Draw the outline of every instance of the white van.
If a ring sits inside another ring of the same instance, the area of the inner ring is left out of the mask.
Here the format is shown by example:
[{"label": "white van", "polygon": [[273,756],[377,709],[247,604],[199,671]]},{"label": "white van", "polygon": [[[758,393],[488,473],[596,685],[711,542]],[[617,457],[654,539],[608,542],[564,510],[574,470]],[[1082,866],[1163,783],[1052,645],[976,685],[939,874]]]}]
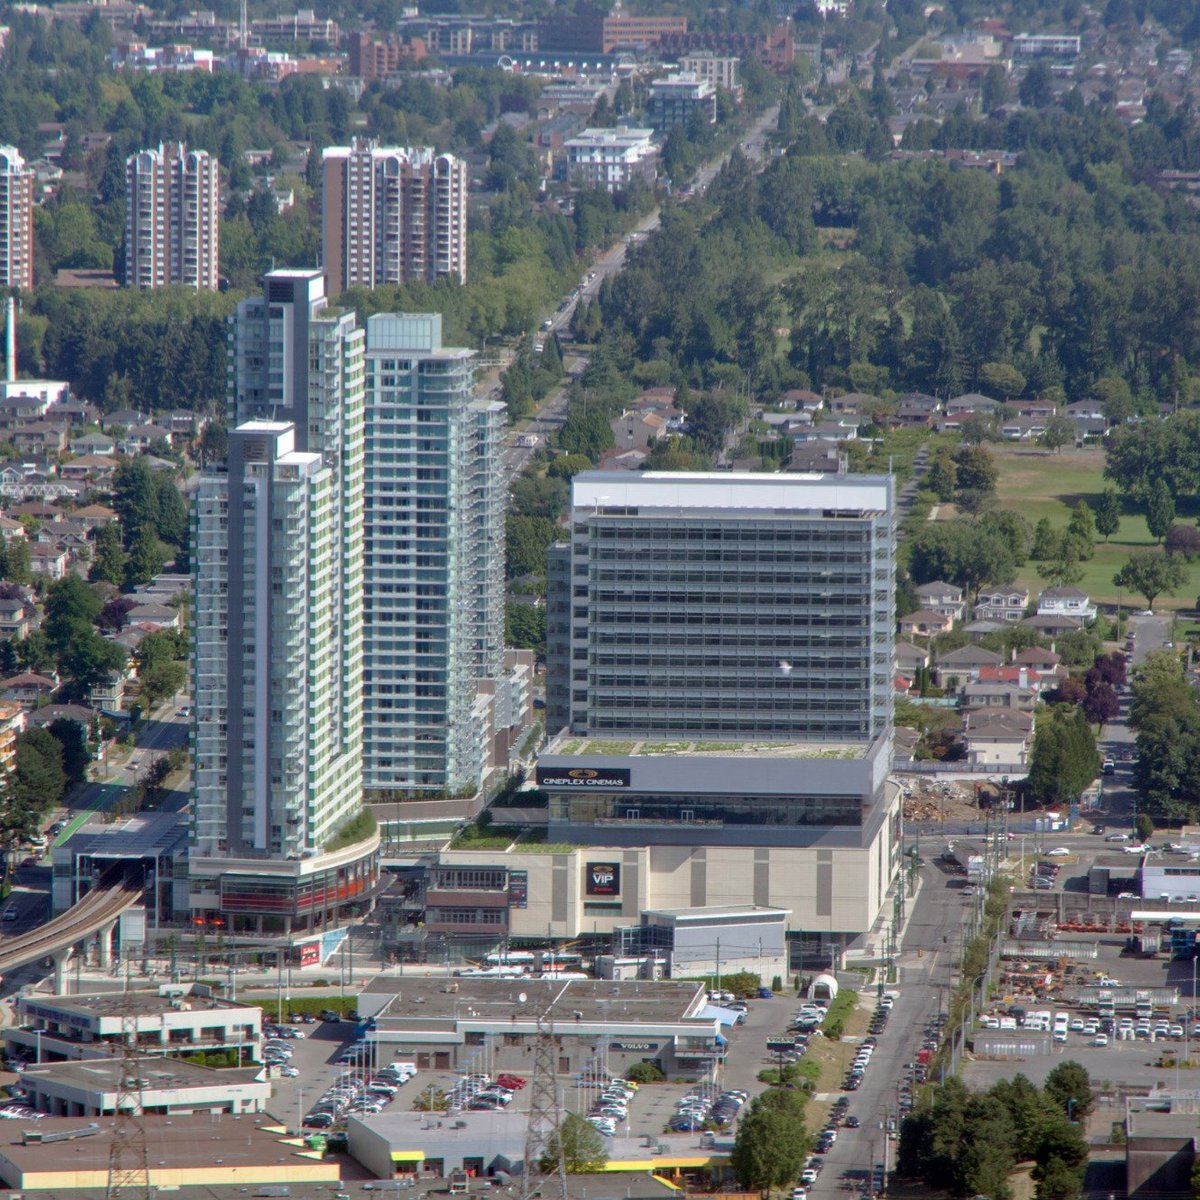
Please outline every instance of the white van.
[{"label": "white van", "polygon": [[1065,1034],[1067,1032],[1069,1024],[1069,1013],[1057,1012],[1054,1014],[1053,1027],[1054,1034],[1061,1032]]}]

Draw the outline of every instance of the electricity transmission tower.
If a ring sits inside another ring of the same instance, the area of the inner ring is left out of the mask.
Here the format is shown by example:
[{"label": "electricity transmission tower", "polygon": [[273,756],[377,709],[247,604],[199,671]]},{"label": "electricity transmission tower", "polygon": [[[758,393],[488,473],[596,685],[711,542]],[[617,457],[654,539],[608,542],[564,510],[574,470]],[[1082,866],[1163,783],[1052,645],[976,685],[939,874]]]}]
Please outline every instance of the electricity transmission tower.
[{"label": "electricity transmission tower", "polygon": [[143,1121],[143,1090],[138,1049],[136,1014],[131,994],[126,990],[121,1001],[122,1048],[115,1106],[115,1122],[109,1160],[106,1200],[151,1200],[146,1133]]},{"label": "electricity transmission tower", "polygon": [[561,1132],[562,1116],[557,1083],[557,1050],[549,1004],[537,1017],[532,1075],[530,1083],[530,1114],[524,1153],[521,1200],[532,1200],[536,1195],[545,1200],[567,1200],[566,1166]]}]

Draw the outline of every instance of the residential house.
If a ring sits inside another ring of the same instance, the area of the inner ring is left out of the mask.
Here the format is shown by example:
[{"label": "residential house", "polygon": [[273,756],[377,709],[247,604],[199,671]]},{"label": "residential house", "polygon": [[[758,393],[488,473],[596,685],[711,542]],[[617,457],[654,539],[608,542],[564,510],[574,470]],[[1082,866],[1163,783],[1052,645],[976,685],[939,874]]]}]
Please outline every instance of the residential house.
[{"label": "residential house", "polygon": [[780,405],[788,407],[798,412],[817,413],[823,406],[823,398],[818,394],[806,389],[789,389],[780,396]]},{"label": "residential house", "polygon": [[991,634],[1003,632],[1008,626],[1007,622],[992,620],[974,620],[962,626],[962,632],[966,633],[972,643],[978,643]]},{"label": "residential house", "polygon": [[43,524],[57,522],[63,519],[65,515],[64,511],[55,505],[41,500],[29,500],[10,506],[7,511],[12,518],[28,518]]},{"label": "residential house", "polygon": [[178,609],[163,605],[151,603],[145,603],[134,606],[125,613],[125,627],[135,626],[150,627],[156,629],[180,629],[180,617]]},{"label": "residential house", "polygon": [[1014,655],[1013,663],[1043,674],[1052,673],[1058,668],[1061,662],[1061,657],[1053,650],[1035,646],[1021,650]]},{"label": "residential house", "polygon": [[106,679],[93,685],[88,692],[88,701],[91,706],[105,713],[122,711],[127,689],[132,673],[129,668],[125,667],[119,671],[111,672]]},{"label": "residential house", "polygon": [[792,433],[794,444],[801,444],[819,441],[834,443],[858,439],[858,419],[848,416],[844,416],[836,421],[818,422],[807,428],[796,428]]},{"label": "residential house", "polygon": [[991,619],[1015,622],[1023,618],[1030,599],[1028,589],[1019,585],[985,585],[978,593],[973,615],[977,619]]},{"label": "residential house", "polygon": [[44,420],[38,420],[22,426],[13,432],[10,439],[15,447],[23,453],[48,454],[60,453],[66,450],[68,434],[67,428],[63,425]]},{"label": "residential house", "polygon": [[647,450],[651,444],[668,433],[668,420],[654,411],[642,411],[628,410],[610,421],[615,444],[619,450],[634,449]]},{"label": "residential house", "polygon": [[963,738],[967,751],[968,761],[973,764],[1003,767],[1027,766],[1032,745],[1034,721],[1032,713],[1013,708],[978,707],[967,711]]},{"label": "residential house", "polygon": [[[1028,689],[1039,694],[1045,684],[1041,672],[1016,664],[1008,664],[994,667],[986,667],[981,669],[975,682],[982,684],[995,684],[1014,685],[1023,689]],[[1053,687],[1058,683],[1057,678],[1051,674],[1048,686]]]},{"label": "residential house", "polygon": [[918,406],[901,403],[893,417],[889,419],[889,423],[895,426],[908,428],[919,427],[929,427],[933,424],[934,414],[930,411]]},{"label": "residential house", "polygon": [[25,601],[19,598],[2,597],[0,601],[0,638],[9,639],[21,639],[28,636],[33,627],[31,619],[30,608]]},{"label": "residential house", "polygon": [[967,393],[947,401],[945,409],[946,415],[968,415],[974,413],[982,413],[986,415],[995,415],[1000,407],[999,401],[978,393]]},{"label": "residential house", "polygon": [[69,448],[73,454],[78,456],[93,455],[104,455],[109,456],[115,453],[116,445],[113,439],[102,433],[93,432],[78,436],[70,441]]},{"label": "residential house", "polygon": [[944,687],[952,687],[964,679],[972,681],[976,679],[980,670],[986,667],[995,667],[1003,664],[1002,656],[981,646],[967,645],[956,649],[940,656],[935,665],[938,677]]},{"label": "residential house", "polygon": [[1020,623],[1021,627],[1033,629],[1044,636],[1052,638],[1064,633],[1074,632],[1082,628],[1082,620],[1078,618],[1059,614],[1039,614],[1023,619]]},{"label": "residential house", "polygon": [[958,621],[964,613],[964,598],[962,589],[954,585],[939,580],[916,586],[914,590],[918,601],[923,608],[929,609]]},{"label": "residential house", "polygon": [[999,433],[1003,439],[1013,441],[1035,441],[1045,433],[1048,418],[1033,416],[1017,416],[1002,420],[999,426]]},{"label": "residential house", "polygon": [[71,720],[81,726],[86,737],[95,726],[100,714],[96,709],[79,704],[50,704],[42,707],[28,714],[28,724],[33,727],[46,727],[57,720]]},{"label": "residential house", "polygon": [[27,723],[26,712],[22,705],[14,701],[0,701],[0,770],[6,774],[15,767],[16,747],[17,737],[25,730]]},{"label": "residential house", "polygon": [[71,565],[71,553],[59,543],[49,543],[34,543],[30,549],[31,569],[33,573],[54,581],[64,579]]},{"label": "residential house", "polygon": [[117,410],[102,417],[101,422],[104,429],[110,429],[120,427],[127,429],[144,425],[147,420],[146,415],[135,410]]},{"label": "residential house", "polygon": [[825,400],[825,406],[832,416],[858,416],[869,409],[882,403],[879,397],[867,394],[853,392],[834,397],[830,397]]},{"label": "residential house", "polygon": [[58,688],[59,682],[56,676],[46,675],[30,672],[24,672],[0,681],[0,691],[6,698],[31,707],[48,700]]},{"label": "residential house", "polygon": [[21,522],[5,515],[0,515],[0,535],[7,544],[14,538],[27,538],[27,530]]},{"label": "residential house", "polygon": [[1086,592],[1074,587],[1050,587],[1042,591],[1038,598],[1037,615],[1042,616],[1067,616],[1082,621],[1094,620],[1097,614],[1097,607]]},{"label": "residential house", "polygon": [[1010,708],[1025,712],[1032,712],[1037,702],[1037,694],[1033,689],[1021,687],[1019,684],[1006,682],[976,682],[965,685],[959,693],[962,706],[967,709],[980,708]]},{"label": "residential house", "polygon": [[1105,437],[1109,429],[1109,422],[1102,418],[1083,418],[1077,417],[1071,419],[1076,445],[1089,441],[1098,441]]},{"label": "residential house", "polygon": [[75,510],[72,514],[72,518],[93,530],[112,523],[118,520],[118,514],[113,509],[101,504],[91,504]]},{"label": "residential house", "polygon": [[894,644],[894,660],[897,670],[907,675],[912,675],[919,669],[929,665],[929,651],[909,642],[899,641]]},{"label": "residential house", "polygon": [[613,449],[602,454],[598,464],[598,469],[616,471],[632,471],[642,469],[648,457],[645,451],[634,449],[620,451]]},{"label": "residential house", "polygon": [[99,411],[94,405],[81,401],[71,401],[51,405],[46,414],[48,418],[57,420],[71,428],[83,428],[98,421],[99,417]]},{"label": "residential house", "polygon": [[38,396],[20,395],[0,396],[0,435],[11,436],[22,424],[37,420],[44,415],[47,405],[44,398]]},{"label": "residential house", "polygon": [[155,424],[169,430],[171,444],[175,446],[187,446],[199,435],[207,421],[202,415],[184,410],[173,410],[155,419]]},{"label": "residential house", "polygon": [[1045,400],[1036,399],[1034,400],[1018,401],[1016,406],[1018,415],[1023,417],[1038,418],[1045,421],[1056,414],[1057,408],[1055,404]]},{"label": "residential house", "polygon": [[1071,419],[1102,421],[1106,419],[1103,403],[1097,400],[1089,399],[1083,399],[1066,405],[1063,410],[1065,415]]},{"label": "residential house", "polygon": [[842,474],[847,471],[847,461],[845,456],[834,443],[819,441],[797,444],[794,440],[790,456],[785,471]]},{"label": "residential house", "polygon": [[940,402],[937,397],[922,393],[914,392],[902,395],[899,399],[899,406],[915,409],[919,409],[931,415],[937,412],[940,407]]},{"label": "residential house", "polygon": [[98,484],[107,483],[115,471],[117,464],[115,456],[100,454],[89,454],[71,460],[61,465],[60,474],[64,480],[80,482],[90,481]]},{"label": "residential house", "polygon": [[117,445],[122,454],[136,456],[147,451],[154,445],[161,442],[171,444],[171,431],[154,423],[130,427]]},{"label": "residential house", "polygon": [[899,619],[899,629],[902,637],[921,637],[928,638],[950,631],[953,626],[953,618],[930,609],[920,609]]}]

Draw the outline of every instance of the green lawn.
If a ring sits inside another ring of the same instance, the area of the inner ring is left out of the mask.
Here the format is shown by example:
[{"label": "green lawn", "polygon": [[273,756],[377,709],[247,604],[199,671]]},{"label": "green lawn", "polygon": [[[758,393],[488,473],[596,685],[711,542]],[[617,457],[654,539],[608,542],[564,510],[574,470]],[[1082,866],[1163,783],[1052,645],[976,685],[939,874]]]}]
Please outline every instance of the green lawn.
[{"label": "green lawn", "polygon": [[[1103,477],[1104,453],[1100,448],[1066,451],[1056,455],[1031,448],[997,447],[992,449],[999,469],[997,496],[1000,507],[1021,513],[1033,525],[1045,515],[1058,527],[1066,526],[1070,507],[1082,499],[1094,508],[1107,482]],[[1141,596],[1119,595],[1111,580],[1134,548],[1154,546],[1143,515],[1127,502],[1119,530],[1108,543],[1098,540],[1094,557],[1083,565],[1084,574],[1079,586],[1095,600],[1110,604],[1122,603],[1139,607],[1145,602]],[[1175,596],[1158,598],[1156,609],[1192,609],[1200,592],[1200,561],[1189,565],[1190,579]],[[1028,585],[1034,592],[1046,585],[1030,562],[1018,573],[1018,582]],[[1191,519],[1195,514],[1185,508],[1180,514],[1181,519]]]}]

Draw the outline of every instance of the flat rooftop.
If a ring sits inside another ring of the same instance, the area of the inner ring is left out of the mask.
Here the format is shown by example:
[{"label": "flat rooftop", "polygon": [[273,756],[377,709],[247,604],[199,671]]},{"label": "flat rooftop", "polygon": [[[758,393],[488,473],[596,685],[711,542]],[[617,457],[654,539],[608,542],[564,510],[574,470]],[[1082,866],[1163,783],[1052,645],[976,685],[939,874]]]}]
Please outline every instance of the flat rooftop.
[{"label": "flat rooftop", "polygon": [[765,741],[761,739],[710,741],[644,739],[622,740],[606,738],[593,738],[561,732],[546,745],[540,755],[636,757],[662,756],[673,757],[742,757],[788,759],[856,760],[866,757],[873,743],[787,742]]},{"label": "flat rooftop", "polygon": [[175,997],[148,990],[134,990],[126,992],[113,992],[89,994],[44,996],[34,995],[22,998],[27,1004],[90,1017],[119,1016],[124,1009],[135,1015],[155,1015],[172,1011],[188,1011],[238,1010],[247,1013],[262,1011],[256,1006],[203,994],[183,994],[181,1007],[171,1002]]},{"label": "flat rooftop", "polygon": [[[253,1167],[285,1165],[300,1180],[327,1177],[328,1167],[309,1175],[305,1169],[323,1166],[304,1154],[304,1146],[289,1140],[279,1123],[268,1114],[206,1114],[199,1116],[146,1116],[141,1119],[145,1132],[152,1183],[156,1167],[172,1172],[187,1169]],[[45,1118],[29,1125],[13,1120],[0,1122],[0,1156],[28,1175],[107,1171],[114,1127],[113,1117],[97,1118]],[[94,1120],[100,1128],[96,1134],[49,1145],[23,1143],[26,1128],[35,1129],[41,1135],[86,1129]]]},{"label": "flat rooftop", "polygon": [[705,922],[748,917],[770,920],[777,919],[784,922],[792,910],[753,905],[731,905],[720,907],[691,907],[654,909],[645,911],[646,916],[666,917],[679,922]]},{"label": "flat rooftop", "polygon": [[603,515],[614,510],[634,509],[634,513],[612,512],[618,516],[637,515],[637,509],[688,510],[755,510],[765,516],[791,516],[801,514],[833,518],[863,518],[891,510],[893,490],[890,475],[798,473],[772,475],[753,472],[644,472],[635,474],[589,471],[574,476],[571,500],[576,511],[591,509]]},{"label": "flat rooftop", "polygon": [[371,980],[359,995],[374,1000],[368,1007],[384,1019],[425,1021],[469,1018],[487,1021],[534,1020],[539,1012],[549,1011],[555,1021],[567,1027],[576,1021],[657,1024],[672,1023],[698,1014],[706,1000],[701,983],[668,981],[553,980],[458,977],[452,979],[381,975]]},{"label": "flat rooftop", "polygon": [[[145,1091],[160,1091],[256,1082],[261,1068],[232,1069],[219,1071],[184,1060],[176,1060],[159,1057],[141,1057],[136,1062],[137,1074]],[[46,1081],[98,1093],[115,1092],[124,1069],[123,1059],[115,1058],[58,1062],[27,1067],[21,1077],[28,1082]]]},{"label": "flat rooftop", "polygon": [[86,824],[72,835],[66,844],[71,856],[85,855],[104,858],[134,860],[167,856],[173,853],[188,836],[188,818],[186,813],[152,812],[133,816],[114,824],[101,824],[99,820]]}]

